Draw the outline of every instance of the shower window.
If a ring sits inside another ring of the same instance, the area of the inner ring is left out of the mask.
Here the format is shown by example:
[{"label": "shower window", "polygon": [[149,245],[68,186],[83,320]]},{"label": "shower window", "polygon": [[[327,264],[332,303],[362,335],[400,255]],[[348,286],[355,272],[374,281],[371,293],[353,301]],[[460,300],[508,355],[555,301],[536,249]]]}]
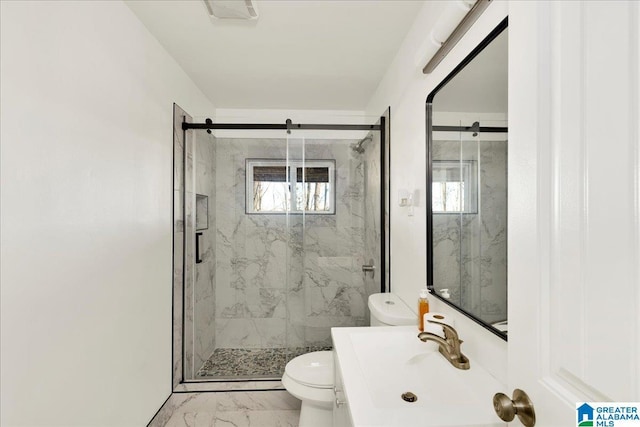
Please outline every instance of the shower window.
[{"label": "shower window", "polygon": [[335,160],[315,160],[299,161],[248,159],[246,165],[246,213],[253,214],[304,213],[317,214],[335,214],[335,209]]},{"label": "shower window", "polygon": [[475,162],[469,160],[467,161],[433,161],[432,193],[433,197],[432,205],[433,213],[477,213],[477,191]]}]

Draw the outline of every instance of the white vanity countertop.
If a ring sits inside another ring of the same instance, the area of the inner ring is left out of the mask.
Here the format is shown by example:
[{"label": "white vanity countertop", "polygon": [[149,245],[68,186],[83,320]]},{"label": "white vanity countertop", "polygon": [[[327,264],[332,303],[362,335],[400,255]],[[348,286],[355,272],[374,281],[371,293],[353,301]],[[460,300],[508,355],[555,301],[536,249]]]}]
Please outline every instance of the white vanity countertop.
[{"label": "white vanity countertop", "polygon": [[[455,369],[438,351],[437,343],[431,342],[423,343],[417,337],[418,331],[415,326],[332,328],[332,338],[341,369],[345,395],[349,405],[353,427],[383,426],[387,427],[436,426],[482,426],[489,427],[506,426],[494,413],[492,399],[494,393],[504,391],[505,387],[472,360],[470,370]],[[400,394],[409,391],[418,396],[418,401],[411,403],[403,401]]]}]

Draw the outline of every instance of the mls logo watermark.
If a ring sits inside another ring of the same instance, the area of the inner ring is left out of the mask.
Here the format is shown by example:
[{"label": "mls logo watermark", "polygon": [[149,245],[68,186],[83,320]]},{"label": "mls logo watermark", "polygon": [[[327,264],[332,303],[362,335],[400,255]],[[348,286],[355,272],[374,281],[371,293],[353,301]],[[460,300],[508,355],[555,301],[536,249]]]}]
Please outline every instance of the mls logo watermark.
[{"label": "mls logo watermark", "polygon": [[632,427],[630,426],[640,427],[640,402],[580,402],[576,404],[576,426],[581,427]]}]

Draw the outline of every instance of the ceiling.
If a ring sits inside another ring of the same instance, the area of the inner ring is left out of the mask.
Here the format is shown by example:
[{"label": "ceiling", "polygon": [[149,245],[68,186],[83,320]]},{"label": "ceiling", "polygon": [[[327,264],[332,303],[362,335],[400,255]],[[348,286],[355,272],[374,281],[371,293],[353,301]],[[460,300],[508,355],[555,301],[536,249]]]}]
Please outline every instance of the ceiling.
[{"label": "ceiling", "polygon": [[401,0],[257,0],[259,15],[258,21],[229,21],[210,18],[203,0],[172,1],[164,0],[147,1],[129,0],[127,5],[174,58],[217,108],[364,110],[424,2],[416,0],[407,1]]}]

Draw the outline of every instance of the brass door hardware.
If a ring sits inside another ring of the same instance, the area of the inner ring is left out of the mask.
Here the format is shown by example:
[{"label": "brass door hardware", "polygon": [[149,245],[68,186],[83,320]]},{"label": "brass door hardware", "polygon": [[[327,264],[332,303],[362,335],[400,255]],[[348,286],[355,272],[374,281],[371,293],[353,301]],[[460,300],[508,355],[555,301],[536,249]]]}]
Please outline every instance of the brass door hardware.
[{"label": "brass door hardware", "polygon": [[494,409],[499,418],[504,421],[508,422],[512,421],[515,417],[517,415],[521,423],[526,427],[535,427],[535,413],[533,404],[526,393],[519,389],[515,389],[513,393],[513,400],[503,393],[496,393],[493,398]]}]

